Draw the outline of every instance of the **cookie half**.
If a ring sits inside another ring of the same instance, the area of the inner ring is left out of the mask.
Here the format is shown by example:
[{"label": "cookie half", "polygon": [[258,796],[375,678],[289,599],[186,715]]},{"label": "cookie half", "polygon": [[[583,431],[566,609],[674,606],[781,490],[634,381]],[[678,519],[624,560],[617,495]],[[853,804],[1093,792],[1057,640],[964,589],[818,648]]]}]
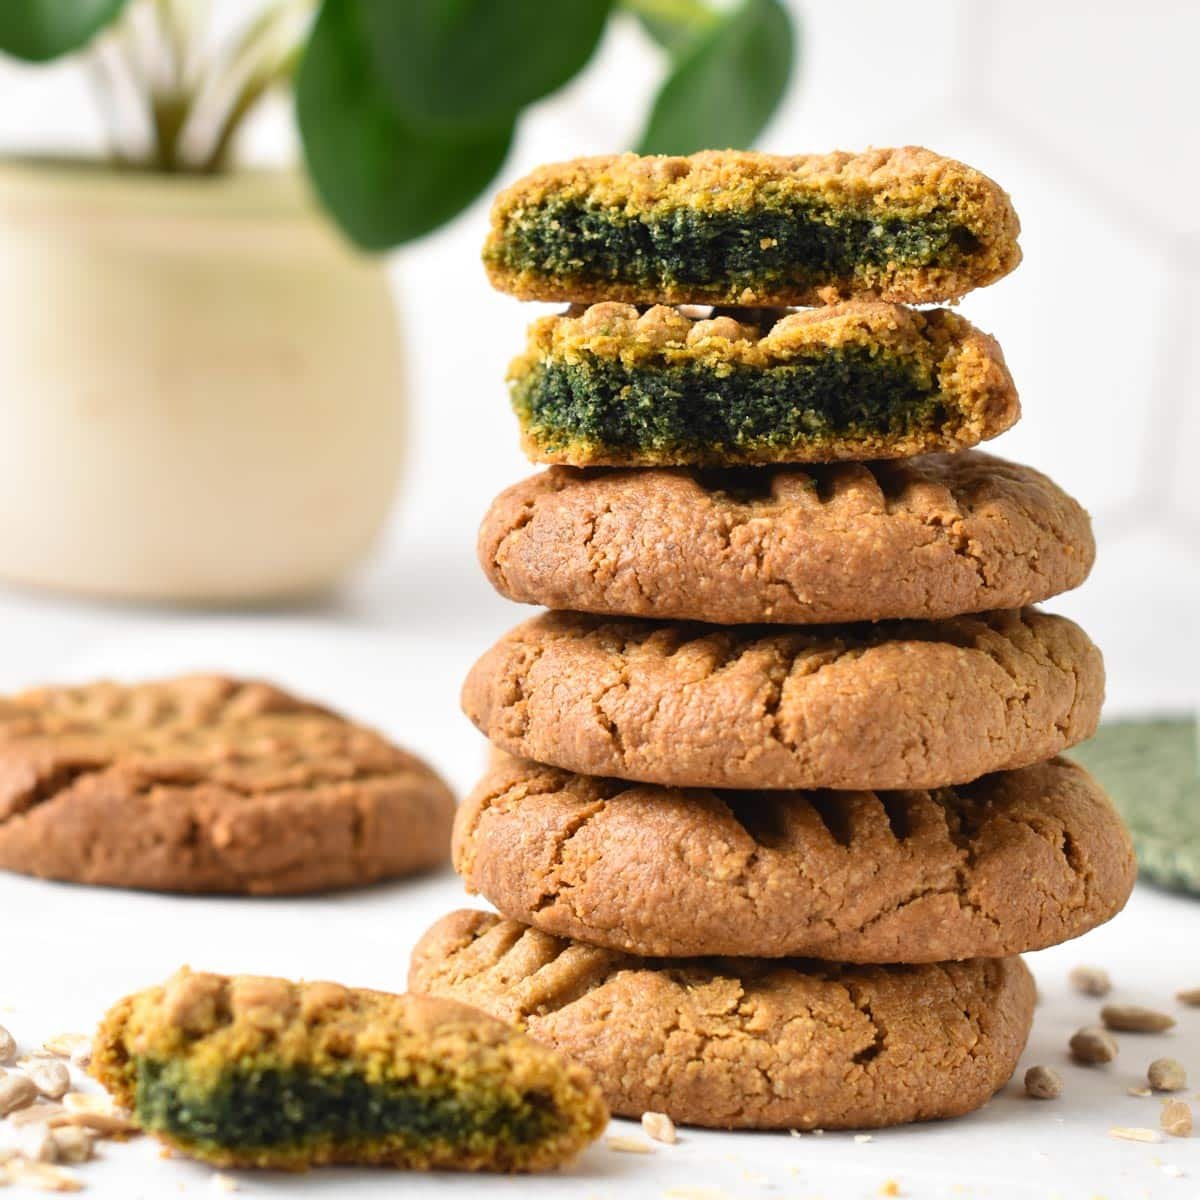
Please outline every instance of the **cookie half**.
[{"label": "cookie half", "polygon": [[807,305],[863,296],[908,303],[943,303],[1001,278],[1019,264],[1018,221],[1006,193],[983,173],[919,147],[782,157],[742,151],[707,151],[684,157],[625,155],[583,158],[539,168],[501,193],[495,201],[483,257],[493,286],[524,299],[582,302],[614,300],[643,304]]},{"label": "cookie half", "polygon": [[183,970],[165,984],[124,998],[105,1016],[95,1040],[92,1073],[135,1118],[142,1129],[188,1155],[221,1166],[297,1169],[330,1164],[372,1164],[427,1169],[530,1170],[550,1168],[570,1159],[604,1129],[608,1113],[588,1071],[475,1009],[445,1000],[387,994],[322,982],[299,984],[276,978],[198,974]]},{"label": "cookie half", "polygon": [[1062,617],[1026,608],[930,622],[903,622],[784,630],[611,619],[574,613],[546,613],[511,630],[472,667],[463,689],[463,710],[495,745],[510,753],[577,772],[674,786],[767,789],[886,789],[942,787],[1045,760],[1094,732],[1103,698],[1103,667],[1099,652],[1077,625]]},{"label": "cookie half", "polygon": [[972,451],[895,462],[717,471],[646,469],[623,471],[550,469],[510,487],[494,501],[479,530],[479,561],[495,589],[511,599],[557,609],[730,624],[767,623],[806,624],[942,617],[1035,603],[1080,585],[1089,573],[1096,552],[1089,519],[1084,509],[1046,477],[1027,467]]},{"label": "cookie half", "polygon": [[36,689],[0,700],[0,868],[58,880],[177,892],[288,894],[358,886],[437,866],[447,858],[454,799],[446,785],[428,765],[375,733],[264,683],[200,676],[129,685],[110,683]]},{"label": "cookie half", "polygon": [[1112,918],[1125,904],[1137,871],[1128,836],[1111,802],[1085,770],[1062,759],[985,777],[973,783],[929,791],[865,792],[741,792],[669,789],[571,773],[525,760],[499,756],[456,816],[454,863],[470,890],[481,894],[507,916],[552,934],[642,956],[799,956],[849,962],[925,962],[1007,956],[1067,941]]},{"label": "cookie half", "polygon": [[721,959],[687,960],[640,959],[554,937],[487,913],[458,910],[427,931],[414,953],[408,982],[412,990],[463,1001],[526,1028],[530,1035],[591,1068],[614,1115],[631,1117],[659,1110],[681,1123],[722,1128],[869,1128],[964,1114],[980,1106],[1010,1077],[1028,1036],[1034,1003],[1033,979],[1018,958],[906,966],[847,966],[798,960]]},{"label": "cookie half", "polygon": [[919,312],[896,305],[860,301],[788,314],[779,310],[729,310],[736,315],[692,316],[659,304],[641,313],[630,304],[598,303],[577,314],[545,317],[531,325],[527,350],[510,366],[509,383],[526,453],[535,461],[585,466],[725,465],[893,458],[972,446],[1007,430],[1020,416],[1017,395],[997,342],[948,310]]}]

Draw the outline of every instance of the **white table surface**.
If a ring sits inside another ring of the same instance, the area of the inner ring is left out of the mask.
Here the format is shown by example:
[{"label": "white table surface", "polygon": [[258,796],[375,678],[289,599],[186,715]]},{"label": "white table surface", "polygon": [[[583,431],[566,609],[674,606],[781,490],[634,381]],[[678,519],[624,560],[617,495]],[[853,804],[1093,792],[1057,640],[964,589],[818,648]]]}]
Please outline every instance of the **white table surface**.
[{"label": "white table surface", "polygon": [[[1191,1099],[1200,1091],[1200,1010],[1178,1007],[1171,998],[1180,988],[1200,986],[1200,904],[1141,887],[1123,915],[1085,940],[1029,957],[1044,997],[1019,1071],[1036,1062],[1052,1064],[1065,1076],[1065,1095],[1054,1103],[1027,1100],[1016,1082],[968,1119],[875,1133],[869,1143],[848,1135],[723,1134],[683,1130],[678,1144],[639,1156],[596,1144],[571,1171],[546,1177],[513,1179],[337,1170],[298,1176],[235,1172],[242,1193],[267,1196],[404,1194],[420,1197],[490,1194],[558,1198],[875,1197],[890,1179],[909,1197],[1200,1198],[1200,1138],[1141,1145],[1108,1137],[1110,1126],[1157,1127],[1160,1100],[1126,1095],[1153,1057],[1172,1054],[1192,1070]],[[521,611],[490,598],[467,561],[434,589],[424,587],[431,565],[416,573],[410,587],[393,567],[364,589],[289,616],[179,616],[56,601],[30,594],[0,591],[0,626],[5,632],[0,684],[7,689],[40,680],[127,677],[201,668],[263,674],[341,707],[430,757],[462,791],[471,785],[483,761],[483,744],[457,711],[457,688],[470,661]],[[0,876],[0,1019],[28,1049],[55,1032],[88,1029],[113,999],[161,979],[179,966],[288,975],[401,990],[413,941],[442,913],[473,900],[449,873],[334,897],[278,901],[165,897],[51,884],[16,876]],[[1085,1069],[1068,1063],[1064,1047],[1071,1031],[1096,1017],[1097,1002],[1068,992],[1065,973],[1080,962],[1104,964],[1116,982],[1114,998],[1167,1007],[1180,1018],[1175,1032],[1157,1037],[1124,1035],[1119,1060],[1109,1068]],[[211,1194],[211,1169],[161,1156],[148,1138],[122,1145],[103,1144],[103,1159],[79,1170],[89,1194],[107,1200]],[[615,1121],[609,1133],[642,1136],[633,1124]],[[404,620],[388,620],[391,605],[404,605]]]}]

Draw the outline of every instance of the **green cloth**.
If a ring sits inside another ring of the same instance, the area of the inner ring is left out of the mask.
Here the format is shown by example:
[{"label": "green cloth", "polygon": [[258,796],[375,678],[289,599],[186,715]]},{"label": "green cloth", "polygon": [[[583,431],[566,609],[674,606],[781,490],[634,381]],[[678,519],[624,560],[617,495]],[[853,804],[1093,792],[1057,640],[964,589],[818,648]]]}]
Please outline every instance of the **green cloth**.
[{"label": "green cloth", "polygon": [[1093,738],[1072,751],[1072,755],[1088,769],[1107,790],[1130,829],[1143,877],[1163,886],[1200,895],[1200,776],[1196,720],[1185,716],[1153,719],[1105,722]]}]

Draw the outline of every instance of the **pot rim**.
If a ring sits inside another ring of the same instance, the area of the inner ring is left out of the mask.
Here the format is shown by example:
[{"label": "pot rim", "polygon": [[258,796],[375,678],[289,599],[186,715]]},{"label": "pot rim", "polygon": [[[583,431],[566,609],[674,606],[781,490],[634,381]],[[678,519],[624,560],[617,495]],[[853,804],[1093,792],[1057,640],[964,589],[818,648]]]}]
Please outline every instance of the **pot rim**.
[{"label": "pot rim", "polygon": [[258,166],[213,173],[164,172],[104,159],[68,155],[0,154],[0,208],[7,213],[29,211],[45,213],[47,206],[59,212],[129,214],[134,211],[158,217],[233,219],[291,219],[308,222],[315,217],[328,221],[318,204],[305,173],[296,166],[266,167]]}]

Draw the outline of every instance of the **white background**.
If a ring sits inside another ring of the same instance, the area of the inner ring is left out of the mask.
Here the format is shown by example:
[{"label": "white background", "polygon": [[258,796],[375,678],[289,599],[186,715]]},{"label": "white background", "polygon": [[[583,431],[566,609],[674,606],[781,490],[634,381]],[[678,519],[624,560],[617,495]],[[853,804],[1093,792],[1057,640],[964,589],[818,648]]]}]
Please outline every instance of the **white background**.
[{"label": "white background", "polygon": [[[1022,218],[1025,262],[1012,277],[964,301],[963,314],[1000,338],[1022,395],[1025,419],[992,447],[1052,473],[1093,511],[1101,551],[1086,587],[1050,605],[1080,620],[1107,654],[1111,713],[1190,706],[1197,700],[1200,501],[1193,466],[1200,437],[1200,207],[1198,6],[1190,1],[1010,0],[825,0],[797,5],[805,36],[798,82],[762,146],[787,152],[918,142],[986,169],[1010,191]],[[132,676],[191,667],[265,673],[338,704],[428,755],[464,790],[482,762],[479,741],[456,711],[457,686],[472,658],[523,612],[492,595],[473,561],[474,529],[492,494],[527,471],[500,380],[534,310],[489,291],[477,260],[486,212],[481,203],[448,229],[397,255],[393,267],[416,407],[409,467],[393,521],[374,558],[339,594],[285,614],[183,616],[0,591],[0,688],[101,673]],[[1128,1038],[1117,1070],[1091,1074],[1068,1066],[1068,1095],[1056,1105],[1034,1105],[1008,1093],[968,1122],[877,1135],[875,1141],[698,1135],[649,1159],[595,1149],[568,1179],[488,1185],[572,1196],[663,1195],[666,1188],[720,1187],[726,1195],[871,1196],[892,1175],[908,1195],[1200,1196],[1200,1142],[1145,1147],[1106,1139],[1109,1124],[1156,1124],[1157,1102],[1122,1095],[1158,1047]],[[110,999],[189,960],[196,966],[340,978],[349,982],[401,988],[411,940],[462,894],[451,876],[337,899],[286,903],[198,901],[80,891],[21,879],[0,879],[0,1009],[0,1020],[28,1039],[88,1024]],[[1176,987],[1200,985],[1200,910],[1147,890],[1113,926],[1033,960],[1046,994],[1027,1061],[1061,1062],[1064,1036],[1090,1012],[1062,983],[1067,966],[1087,958],[1106,963],[1133,998],[1165,1004]],[[654,51],[628,28],[613,31],[587,75],[526,119],[505,180],[539,161],[622,148],[633,140],[659,65]],[[99,137],[86,86],[73,65],[28,69],[0,62],[0,149],[91,148]],[[115,1198],[203,1191],[206,1174],[132,1146],[86,1176]],[[248,131],[251,158],[285,158],[292,140],[283,104]],[[469,1192],[479,1182],[357,1176],[357,1188]],[[1190,1012],[1171,1044],[1200,1085],[1200,1013]],[[305,1180],[246,1179],[246,1191],[347,1190],[350,1175]],[[1185,1179],[1168,1178],[1154,1160],[1186,1170]]]}]

